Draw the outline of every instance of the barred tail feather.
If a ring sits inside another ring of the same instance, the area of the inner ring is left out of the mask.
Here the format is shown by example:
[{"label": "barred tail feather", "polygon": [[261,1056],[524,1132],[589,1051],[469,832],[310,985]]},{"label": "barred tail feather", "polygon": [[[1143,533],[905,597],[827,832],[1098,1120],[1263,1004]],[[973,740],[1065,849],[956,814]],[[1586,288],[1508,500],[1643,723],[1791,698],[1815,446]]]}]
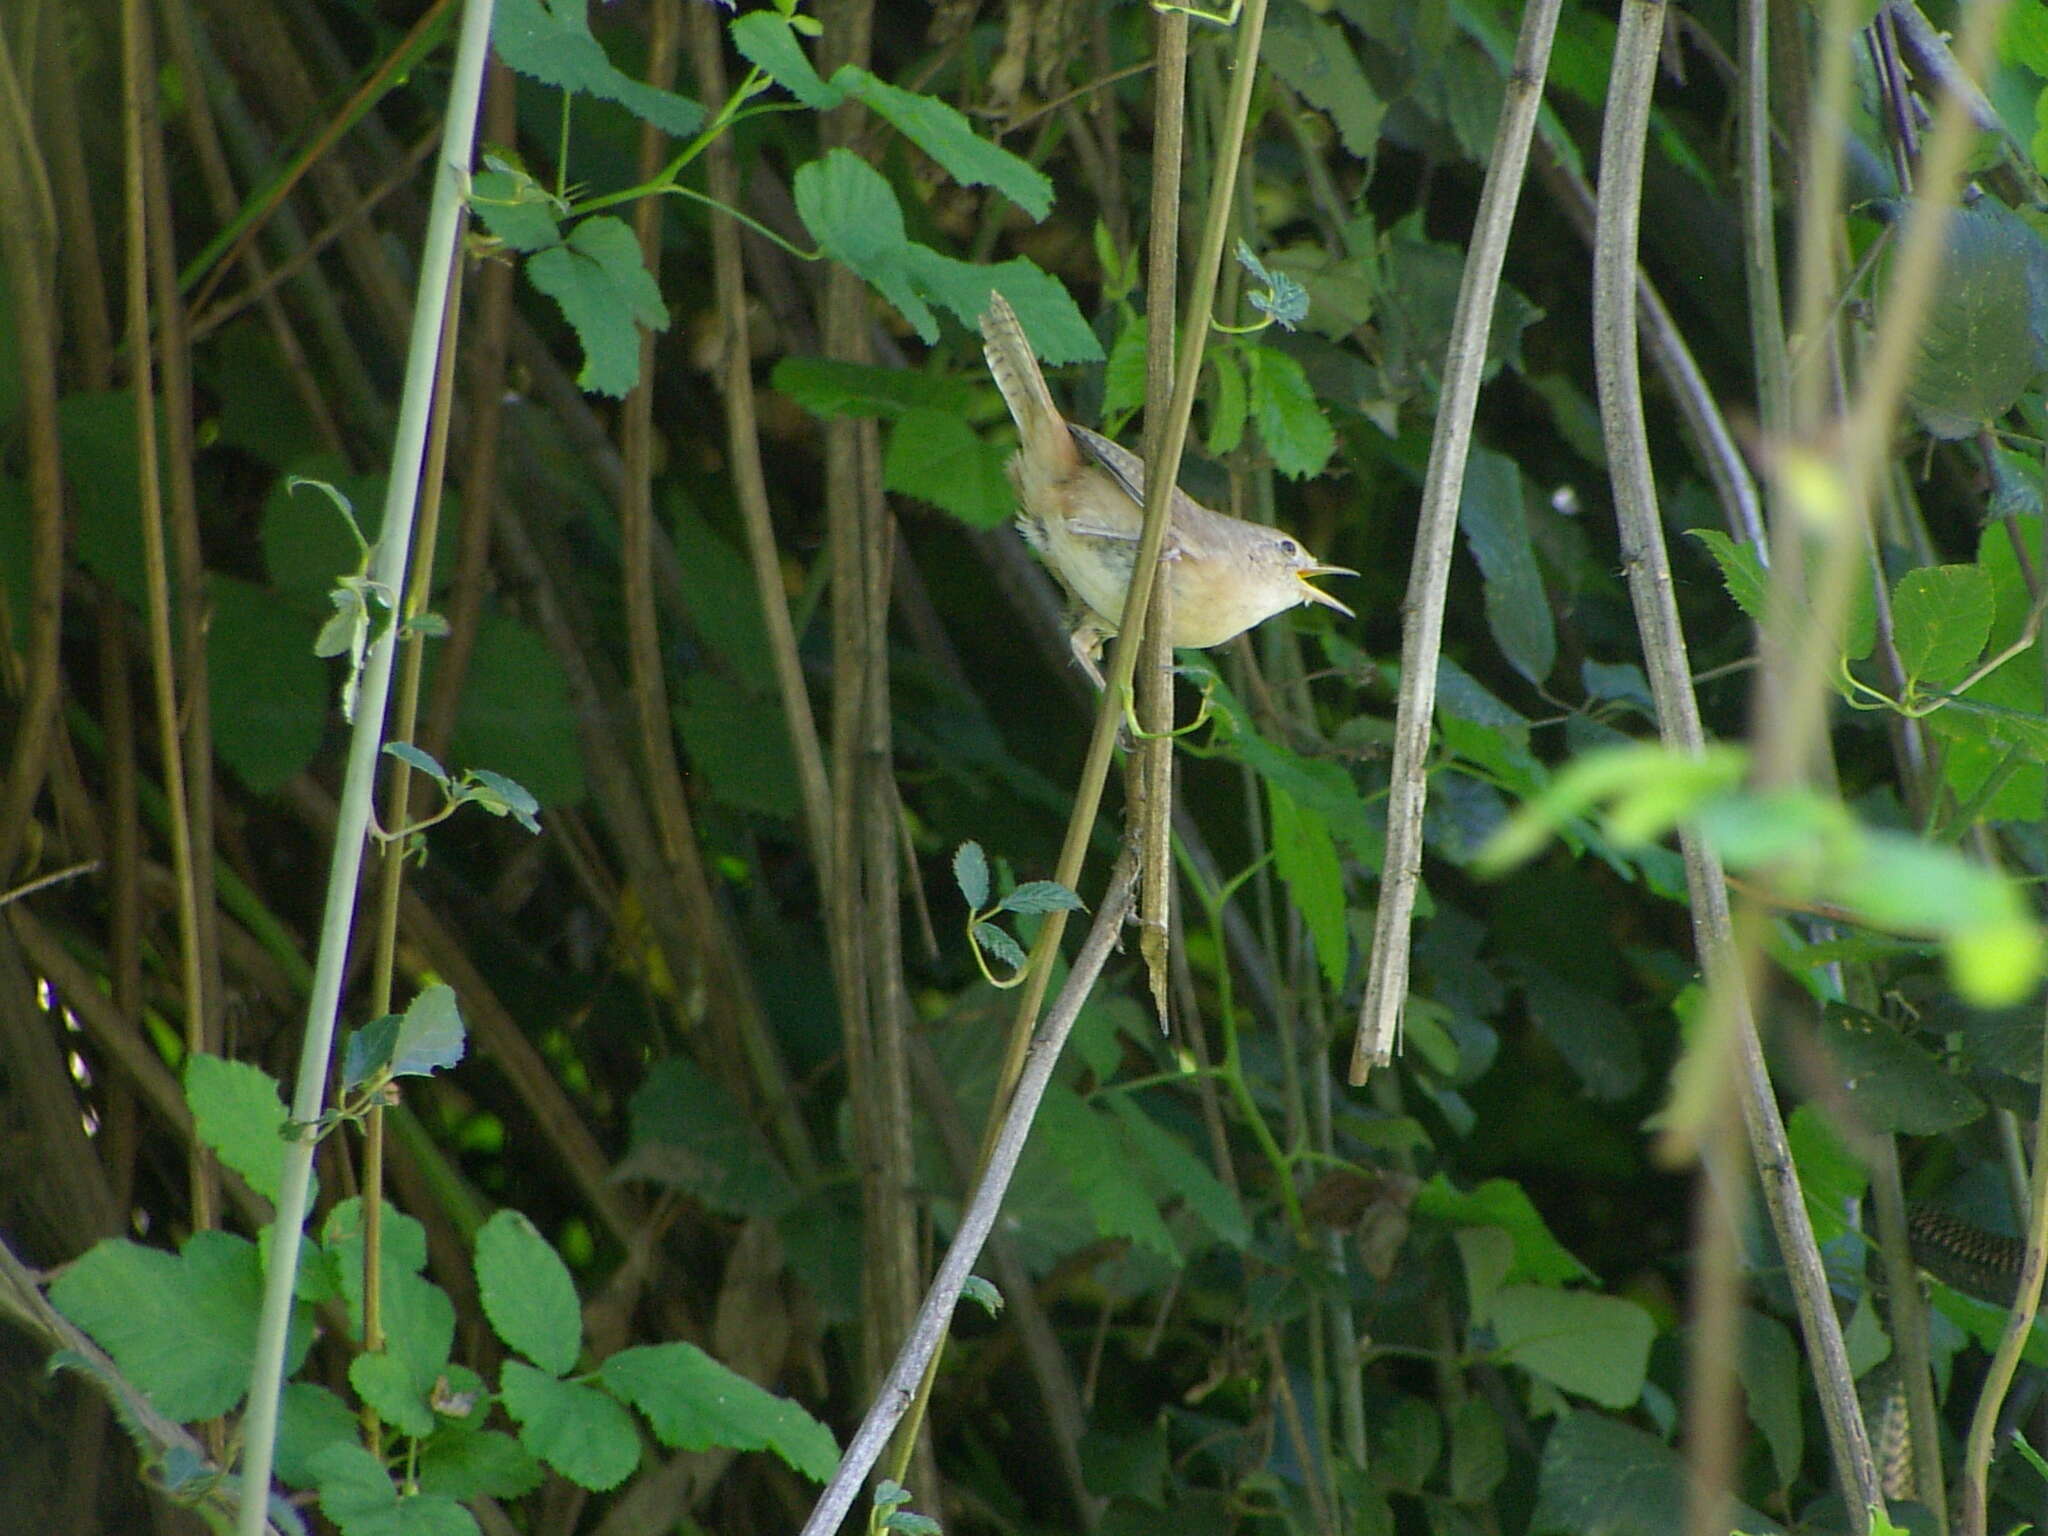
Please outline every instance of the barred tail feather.
[{"label": "barred tail feather", "polygon": [[1036,468],[1056,476],[1073,471],[1080,459],[1018,318],[1004,296],[993,290],[979,326],[984,338],[984,352],[991,373],[1019,429],[1024,457]]}]

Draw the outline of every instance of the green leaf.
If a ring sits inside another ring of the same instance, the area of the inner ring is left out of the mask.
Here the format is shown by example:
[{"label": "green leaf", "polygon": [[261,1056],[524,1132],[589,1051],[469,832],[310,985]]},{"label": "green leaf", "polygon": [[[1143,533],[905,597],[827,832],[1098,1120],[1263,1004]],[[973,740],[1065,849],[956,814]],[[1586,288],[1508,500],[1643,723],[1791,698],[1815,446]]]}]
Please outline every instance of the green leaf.
[{"label": "green leaf", "polygon": [[1284,271],[1268,269],[1246,240],[1239,238],[1235,258],[1254,282],[1244,295],[1254,310],[1266,315],[1276,324],[1289,331],[1295,330],[1307,318],[1310,305],[1309,295],[1302,283]]},{"label": "green leaf", "polygon": [[674,137],[694,134],[704,121],[704,109],[686,98],[652,87],[615,69],[588,28],[586,0],[499,0],[493,19],[492,43],[508,67],[552,86],[613,101]]},{"label": "green leaf", "polygon": [[1547,968],[1531,962],[1517,969],[1529,1015],[1578,1078],[1589,1097],[1611,1103],[1628,1098],[1640,1088],[1646,1071],[1638,1031],[1633,1021],[1607,997],[1565,981]]},{"label": "green leaf", "polygon": [[959,845],[954,854],[952,868],[956,884],[970,910],[978,912],[986,908],[991,891],[990,873],[985,853],[977,842],[967,841]]},{"label": "green leaf", "polygon": [[384,1420],[413,1438],[423,1438],[435,1430],[436,1418],[414,1378],[410,1363],[385,1351],[359,1353],[349,1365],[349,1380],[361,1399]]},{"label": "green leaf", "polygon": [[509,614],[487,613],[479,627],[477,645],[466,676],[449,753],[455,761],[480,765],[509,775],[532,791],[539,804],[551,808],[575,804],[585,791],[576,712],[562,666],[538,632]]},{"label": "green leaf", "polygon": [[998,1318],[1003,1310],[1003,1298],[999,1288],[982,1276],[970,1275],[963,1281],[961,1298],[978,1306],[991,1318]]},{"label": "green leaf", "polygon": [[1104,372],[1102,413],[1105,418],[1121,417],[1144,406],[1148,383],[1147,324],[1143,315],[1130,315],[1120,328],[1112,345]]},{"label": "green leaf", "polygon": [[670,318],[655,280],[645,267],[637,239],[623,220],[600,214],[577,223],[564,244],[530,256],[525,267],[536,288],[555,300],[576,333],[585,358],[577,377],[579,388],[623,398],[640,379],[640,326],[658,332],[667,331]]},{"label": "green leaf", "polygon": [[443,1427],[423,1446],[419,1461],[420,1490],[463,1500],[485,1497],[504,1499],[520,1497],[540,1486],[545,1474],[539,1462],[515,1439],[498,1431]]},{"label": "green leaf", "polygon": [[937,321],[911,281],[905,262],[909,244],[896,194],[879,172],[843,146],[798,168],[792,185],[798,213],[825,255],[844,264],[878,290],[927,341],[937,340]]},{"label": "green leaf", "polygon": [[1869,1181],[1863,1163],[1837,1132],[1826,1113],[1811,1103],[1796,1107],[1787,1121],[1787,1135],[1805,1204],[1819,1243],[1825,1245],[1846,1233]]},{"label": "green leaf", "polygon": [[1804,1446],[1800,1387],[1804,1374],[1800,1350],[1786,1327],[1774,1317],[1746,1309],[1737,1366],[1749,1416],[1770,1449],[1780,1485],[1788,1487],[1797,1479],[1803,1462]]},{"label": "green leaf", "polygon": [[[167,1416],[184,1422],[228,1413],[240,1402],[250,1374],[264,1281],[255,1244],[218,1230],[194,1233],[178,1256],[121,1239],[103,1240],[70,1266],[49,1288],[50,1301],[105,1349],[134,1384]],[[296,1308],[286,1370],[295,1369],[310,1341],[306,1311]]]},{"label": "green leaf", "polygon": [[1008,454],[982,437],[957,413],[914,407],[901,413],[890,430],[883,471],[885,488],[924,500],[975,528],[995,528],[1008,521],[1015,511],[1015,497],[1004,467]]},{"label": "green leaf", "polygon": [[279,1480],[294,1488],[310,1487],[314,1480],[309,1464],[329,1446],[355,1443],[362,1428],[357,1416],[339,1396],[325,1387],[309,1382],[288,1382],[281,1391],[274,1471]]},{"label": "green leaf", "polygon": [[1027,962],[1026,953],[1009,934],[995,925],[986,921],[974,924],[973,936],[983,949],[996,958],[998,962],[1014,972],[1023,969]]},{"label": "green leaf", "polygon": [[1499,1414],[1486,1399],[1471,1395],[1450,1411],[1451,1449],[1449,1483],[1452,1499],[1465,1504],[1485,1504],[1508,1472],[1508,1462],[1504,1429]]},{"label": "green leaf", "polygon": [[1260,54],[1264,63],[1299,96],[1331,118],[1349,155],[1368,163],[1374,160],[1386,104],[1365,75],[1343,31],[1332,22],[1309,13],[1305,7],[1284,6],[1274,9],[1260,43]]},{"label": "green leaf", "polygon": [[1023,914],[1037,914],[1055,911],[1085,911],[1085,904],[1077,894],[1067,887],[1055,881],[1041,880],[1021,883],[999,902],[999,910]]},{"label": "green leaf", "polygon": [[802,803],[795,760],[777,699],[723,673],[703,668],[682,677],[671,713],[687,753],[690,770],[720,803],[733,809],[789,820],[800,814]]},{"label": "green leaf", "polygon": [[1036,220],[1044,219],[1052,204],[1052,185],[1048,178],[1024,161],[976,134],[965,116],[940,98],[903,90],[850,64],[835,72],[831,85],[861,100],[910,139],[962,186],[988,186],[1000,192]]},{"label": "green leaf", "polygon": [[797,1191],[758,1126],[722,1086],[684,1057],[672,1056],[655,1064],[630,1102],[632,1146],[618,1176],[648,1178],[689,1193],[716,1211],[733,1217],[778,1216],[790,1210],[798,1200]]},{"label": "green leaf", "polygon": [[1996,614],[1996,594],[1991,574],[1976,564],[1921,568],[1909,572],[1897,583],[1892,600],[1895,645],[1908,682],[1939,691],[1960,680],[1982,655]]},{"label": "green leaf", "polygon": [[1962,439],[2005,413],[2042,371],[2044,318],[2048,318],[2048,293],[2043,292],[2048,253],[2028,223],[1992,196],[1952,210],[1945,230],[1942,266],[1920,328],[1907,399],[1921,425],[1935,437]]},{"label": "green leaf", "polygon": [[459,803],[470,805],[496,816],[511,818],[530,833],[538,835],[541,829],[536,818],[540,809],[538,799],[514,779],[487,768],[467,769],[458,790]]},{"label": "green leaf", "polygon": [[286,1148],[281,1132],[288,1116],[276,1083],[256,1066],[197,1052],[188,1059],[185,1072],[185,1095],[200,1139],[266,1199],[276,1201]]},{"label": "green leaf", "polygon": [[1234,451],[1241,441],[1248,412],[1248,400],[1243,375],[1230,353],[1213,349],[1206,356],[1207,370],[1214,381],[1215,397],[1211,405],[1205,446],[1210,456],[1220,458]]},{"label": "green leaf", "polygon": [[961,415],[972,401],[973,393],[959,378],[938,376],[899,368],[856,364],[830,359],[789,356],[778,361],[770,375],[773,388],[819,418],[856,417],[895,418],[916,406]]},{"label": "green leaf", "polygon": [[436,1493],[401,1494],[381,1462],[361,1445],[332,1446],[315,1458],[311,1466],[317,1480],[322,1511],[345,1536],[477,1536],[478,1528],[473,1516],[452,1499]]},{"label": "green leaf", "polygon": [[792,1401],[772,1394],[685,1342],[626,1348],[607,1358],[599,1372],[605,1386],[644,1414],[663,1445],[694,1451],[720,1446],[744,1450],[769,1449],[797,1471],[821,1483],[830,1476],[838,1462],[839,1450],[828,1429]]},{"label": "green leaf", "polygon": [[1341,993],[1349,970],[1350,942],[1342,868],[1327,824],[1317,812],[1301,807],[1285,790],[1269,782],[1267,786],[1271,815],[1275,865],[1309,933],[1326,982],[1332,993]]},{"label": "green leaf", "polygon": [[1250,346],[1244,350],[1252,412],[1274,466],[1289,478],[1302,479],[1322,473],[1335,449],[1335,433],[1317,402],[1300,363],[1291,356],[1268,347]]},{"label": "green leaf", "polygon": [[1505,1358],[1560,1388],[1615,1409],[1632,1406],[1640,1396],[1656,1327],[1648,1312],[1632,1300],[1542,1286],[1505,1285],[1495,1294],[1488,1321]]},{"label": "green leaf", "polygon": [[976,327],[992,290],[1000,290],[1011,303],[1042,361],[1050,366],[1100,360],[1104,355],[1099,341],[1061,282],[1023,257],[993,266],[960,261],[913,243],[904,256],[920,287],[970,328]]},{"label": "green leaf", "polygon": [[1411,1210],[1417,1219],[1430,1218],[1458,1227],[1497,1227],[1508,1233],[1513,1241],[1514,1262],[1502,1279],[1552,1285],[1593,1275],[1557,1241],[1520,1185],[1505,1179],[1489,1179],[1468,1193],[1455,1189],[1444,1174],[1437,1174],[1419,1190]]},{"label": "green leaf", "polygon": [[477,1233],[475,1263],[480,1299],[493,1328],[505,1343],[557,1376],[573,1369],[581,1348],[581,1315],[575,1285],[561,1258],[528,1218],[516,1210],[504,1209],[493,1215]]},{"label": "green leaf", "polygon": [[414,770],[425,774],[446,786],[450,777],[446,770],[430,753],[410,742],[387,742],[382,749],[385,754],[401,760]]},{"label": "green leaf", "polygon": [[807,107],[827,112],[844,100],[844,93],[837,85],[828,85],[817,73],[785,17],[765,8],[736,17],[728,27],[737,51]]},{"label": "green leaf", "polygon": [[1060,1176],[1087,1207],[1100,1237],[1126,1239],[1177,1266],[1182,1260],[1178,1247],[1159,1214],[1153,1197],[1137,1177],[1129,1159],[1124,1154],[1112,1122],[1082,1102],[1071,1090],[1056,1084],[1045,1094],[1033,1134],[1043,1136],[1048,1149],[1057,1160]]},{"label": "green leaf", "polygon": [[1491,631],[1505,658],[1531,683],[1542,687],[1556,663],[1556,642],[1551,607],[1528,531],[1522,473],[1511,458],[1477,447],[1470,453],[1459,506],[1459,525],[1483,576],[1486,618]]},{"label": "green leaf", "polygon": [[453,988],[439,983],[426,987],[409,1006],[399,1025],[390,1068],[393,1076],[424,1075],[454,1067],[462,1058],[466,1043],[466,1032]]},{"label": "green leaf", "polygon": [[326,669],[312,651],[321,623],[314,611],[272,589],[210,571],[205,577],[209,612],[206,640],[209,698],[216,752],[251,791],[264,796],[278,789],[309,765],[318,749],[330,708]]},{"label": "green leaf", "polygon": [[[1650,1435],[1598,1413],[1580,1410],[1561,1419],[1545,1441],[1536,1503],[1527,1536],[1667,1536],[1685,1526],[1687,1473],[1678,1453]],[[1775,1536],[1783,1527],[1732,1499],[1722,1518],[1730,1529]]]},{"label": "green leaf", "polygon": [[567,215],[566,206],[523,171],[489,169],[473,175],[468,201],[471,209],[498,242],[519,253],[533,253],[561,243],[560,220]]},{"label": "green leaf", "polygon": [[1837,1069],[1841,1087],[1857,1117],[1868,1130],[1920,1136],[1940,1134],[1976,1120],[1986,1110],[1983,1101],[1966,1084],[1943,1069],[1933,1056],[1906,1038],[1888,1022],[1841,1005],[1829,1005],[1821,1022],[1820,1037]]},{"label": "green leaf", "polygon": [[1738,543],[1717,530],[1698,528],[1687,531],[1706,548],[1720,568],[1723,581],[1730,595],[1744,614],[1758,624],[1765,622],[1768,610],[1768,575],[1756,546],[1748,543]]},{"label": "green leaf", "polygon": [[1432,1402],[1404,1393],[1380,1411],[1375,1440],[1374,1478],[1389,1490],[1420,1496],[1442,1455],[1443,1427],[1440,1414]]},{"label": "green leaf", "polygon": [[1251,1243],[1251,1227],[1238,1197],[1220,1181],[1208,1165],[1190,1151],[1188,1144],[1146,1113],[1129,1093],[1101,1095],[1118,1117],[1123,1138],[1158,1177],[1160,1183],[1191,1210],[1227,1247],[1242,1250]]},{"label": "green leaf", "polygon": [[593,1387],[558,1380],[516,1359],[505,1362],[501,1378],[502,1399],[509,1415],[520,1425],[520,1439],[527,1449],[581,1487],[600,1493],[619,1485],[639,1466],[642,1443],[630,1413],[613,1397]]}]

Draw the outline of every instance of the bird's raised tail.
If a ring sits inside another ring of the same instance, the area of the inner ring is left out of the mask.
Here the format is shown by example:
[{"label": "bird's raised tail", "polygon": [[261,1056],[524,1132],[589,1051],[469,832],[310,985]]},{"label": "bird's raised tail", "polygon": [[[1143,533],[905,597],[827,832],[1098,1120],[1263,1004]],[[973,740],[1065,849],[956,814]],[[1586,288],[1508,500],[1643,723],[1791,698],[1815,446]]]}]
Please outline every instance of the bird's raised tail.
[{"label": "bird's raised tail", "polygon": [[980,320],[985,356],[992,375],[1018,427],[1021,438],[1021,474],[1035,481],[1050,482],[1070,474],[1079,466],[1079,454],[1051,394],[1029,342],[1012,307],[999,292],[991,291],[988,306]]}]

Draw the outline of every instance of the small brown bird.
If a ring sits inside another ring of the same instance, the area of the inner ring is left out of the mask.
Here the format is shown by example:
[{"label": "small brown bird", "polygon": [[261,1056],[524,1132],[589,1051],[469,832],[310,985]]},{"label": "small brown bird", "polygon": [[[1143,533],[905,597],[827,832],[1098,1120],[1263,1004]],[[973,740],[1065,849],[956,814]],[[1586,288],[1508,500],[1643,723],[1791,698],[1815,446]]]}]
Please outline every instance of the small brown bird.
[{"label": "small brown bird", "polygon": [[[1071,644],[1083,667],[1100,683],[1095,661],[1103,640],[1117,632],[1141,537],[1145,466],[1138,456],[1061,416],[1015,313],[1000,293],[992,293],[981,323],[986,360],[1020,432],[1021,446],[1006,467],[1019,498],[1018,527],[1079,608]],[[1293,606],[1314,601],[1353,617],[1347,605],[1308,582],[1313,575],[1357,575],[1353,570],[1320,563],[1289,535],[1206,508],[1175,487],[1162,557],[1162,579],[1170,584],[1170,643],[1177,648],[1210,648]]]}]

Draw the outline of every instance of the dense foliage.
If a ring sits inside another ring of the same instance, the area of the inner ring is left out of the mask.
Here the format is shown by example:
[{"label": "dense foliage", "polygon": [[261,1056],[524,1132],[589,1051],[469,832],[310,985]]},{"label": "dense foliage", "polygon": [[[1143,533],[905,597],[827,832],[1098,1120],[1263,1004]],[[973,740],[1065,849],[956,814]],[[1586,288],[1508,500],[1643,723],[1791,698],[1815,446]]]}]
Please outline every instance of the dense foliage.
[{"label": "dense foliage", "polygon": [[[938,1372],[916,1452],[891,1463],[865,1519],[901,1531],[1636,1533],[1883,1529],[1971,1523],[2005,1380],[1989,1362],[2046,1213],[2039,1144],[2045,561],[2048,23],[2015,7],[1960,123],[1961,207],[1928,116],[1958,60],[1916,7],[1729,7],[1563,8],[1470,425],[1448,401],[1476,207],[1516,98],[1517,8],[1489,0],[1273,0],[1222,16],[1129,4],[498,0],[477,152],[460,156],[459,328],[412,327],[439,284],[429,210],[461,67],[455,3],[24,3],[0,17],[0,1149],[7,1363],[0,1502],[68,1532],[231,1519],[271,1350],[285,1372],[270,1521],[343,1534],[793,1529],[864,1415],[966,1206],[984,1129],[1008,1095],[1035,940],[1108,904],[1125,795],[1062,849],[1097,706],[1068,652],[1057,590],[1010,530],[1012,434],[975,330],[993,287],[1013,303],[1073,418],[1138,447],[1159,276],[1148,257],[1165,91],[1185,98],[1177,293],[1215,291],[1181,484],[1360,573],[1334,587],[1359,618],[1303,607],[1181,667],[1166,1034],[1135,942],[1082,1004]],[[1467,449],[1436,692],[1403,1052],[1357,1088],[1347,1074],[1381,899],[1418,502],[1447,439]],[[1632,26],[1662,49],[1642,177],[1600,187],[1603,221],[1641,201],[1642,391],[1596,360],[1591,174]],[[1618,424],[1642,405],[1687,672],[1713,748],[1688,752],[1654,658]],[[2001,1529],[2048,1510],[2039,1368],[2032,1337],[1987,1486]],[[325,874],[360,839],[345,768],[353,729],[389,733],[362,898]],[[311,1199],[297,1279],[261,1323],[274,1214]],[[419,526],[392,442],[425,449]],[[342,1029],[293,1094],[333,994]],[[1826,1275],[1802,1279],[1797,1230],[1811,1223]],[[1771,1078],[1741,1078],[1752,1018]]]}]

